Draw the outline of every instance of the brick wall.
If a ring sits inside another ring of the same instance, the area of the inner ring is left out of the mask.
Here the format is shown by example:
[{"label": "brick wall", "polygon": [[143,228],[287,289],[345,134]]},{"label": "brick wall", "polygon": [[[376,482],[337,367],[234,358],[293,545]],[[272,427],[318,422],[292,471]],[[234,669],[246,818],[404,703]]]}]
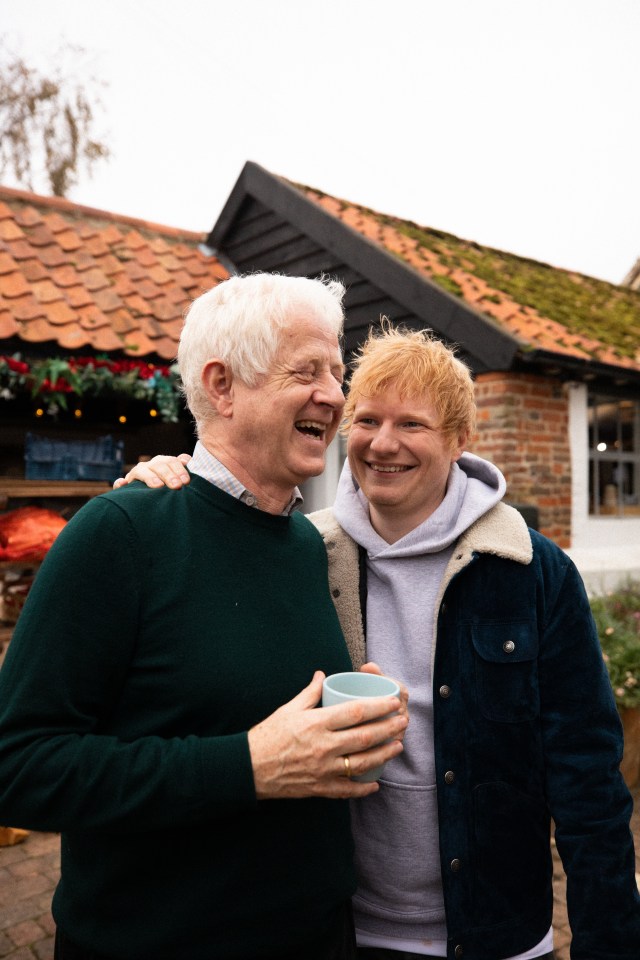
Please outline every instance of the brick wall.
[{"label": "brick wall", "polygon": [[506,499],[514,503],[531,504],[539,508],[539,530],[562,547],[569,547],[571,542],[571,472],[568,427],[568,399],[562,384],[553,379],[526,374],[508,373],[479,374],[475,383],[478,408],[478,430],[469,447],[470,451],[491,461],[504,473],[508,484]]}]

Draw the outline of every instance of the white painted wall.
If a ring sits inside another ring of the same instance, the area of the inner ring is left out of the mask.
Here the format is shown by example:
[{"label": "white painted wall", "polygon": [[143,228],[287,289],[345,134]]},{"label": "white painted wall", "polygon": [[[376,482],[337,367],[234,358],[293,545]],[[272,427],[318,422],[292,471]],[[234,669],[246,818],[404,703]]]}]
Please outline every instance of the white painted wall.
[{"label": "white painted wall", "polygon": [[589,516],[588,491],[588,394],[586,385],[574,383],[569,385],[569,423],[572,478],[572,546],[566,551],[576,564],[591,594],[600,594],[612,589],[629,578],[640,581],[640,517],[603,517]]},{"label": "white painted wall", "polygon": [[302,508],[304,514],[330,506],[334,503],[339,477],[345,457],[344,441],[340,436],[336,436],[327,450],[326,461],[326,466],[323,474],[304,483],[301,489],[304,500]]}]

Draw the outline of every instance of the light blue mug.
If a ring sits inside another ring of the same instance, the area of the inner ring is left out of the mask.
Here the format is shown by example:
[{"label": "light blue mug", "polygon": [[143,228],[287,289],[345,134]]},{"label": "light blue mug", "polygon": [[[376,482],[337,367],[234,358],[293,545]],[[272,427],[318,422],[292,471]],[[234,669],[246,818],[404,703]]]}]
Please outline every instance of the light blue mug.
[{"label": "light blue mug", "polygon": [[[372,697],[400,696],[400,689],[397,682],[388,677],[373,674],[358,672],[345,672],[328,676],[323,682],[322,705],[324,707]],[[380,765],[364,774],[352,778],[360,782],[374,782],[380,778],[384,765]]]}]

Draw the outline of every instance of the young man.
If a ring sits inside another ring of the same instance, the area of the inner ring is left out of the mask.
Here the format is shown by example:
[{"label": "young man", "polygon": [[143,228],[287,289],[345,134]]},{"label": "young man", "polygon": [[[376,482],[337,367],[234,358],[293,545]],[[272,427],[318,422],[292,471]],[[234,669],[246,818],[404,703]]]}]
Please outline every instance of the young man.
[{"label": "young man", "polygon": [[[403,754],[388,764],[378,794],[351,803],[358,881],[354,904],[361,960],[404,960],[434,957],[492,960],[552,958],[552,901],[551,818],[566,873],[573,960],[630,960],[640,956],[640,907],[629,823],[632,801],[618,770],[622,749],[621,729],[582,581],[570,559],[549,540],[527,528],[519,513],[502,502],[506,486],[502,474],[490,463],[463,451],[475,424],[474,389],[468,369],[444,345],[426,333],[397,331],[387,325],[380,336],[371,336],[356,361],[345,411],[348,455],[333,508],[310,516],[326,540],[331,590],[355,667],[370,658],[409,687],[413,714]],[[179,482],[185,468],[177,461],[158,464],[159,474]]]},{"label": "young man", "polygon": [[341,284],[265,275],[232,278],[193,302],[178,349],[184,386],[199,438],[190,486],[179,493],[136,486],[93,499],[65,527],[41,568],[15,631],[0,678],[0,822],[62,833],[62,870],[52,909],[57,923],[56,960],[349,960],[355,952],[350,906],[354,877],[347,805],[334,799],[368,796],[379,788],[349,779],[399,754],[407,718],[395,697],[317,710],[324,674],[350,669],[349,658],[328,589],[326,552],[316,529],[294,508],[298,483],[321,472],[343,408],[342,363],[338,340],[343,321]]}]

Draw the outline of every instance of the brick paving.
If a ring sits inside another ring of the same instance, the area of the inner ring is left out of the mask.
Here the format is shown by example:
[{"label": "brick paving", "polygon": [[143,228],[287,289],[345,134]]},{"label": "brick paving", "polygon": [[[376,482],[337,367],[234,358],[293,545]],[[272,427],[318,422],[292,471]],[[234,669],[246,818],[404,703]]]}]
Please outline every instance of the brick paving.
[{"label": "brick paving", "polygon": [[[0,848],[0,957],[9,960],[52,960],[54,927],[50,911],[51,897],[59,875],[59,838],[56,834],[32,833],[19,845]],[[554,848],[555,867],[554,872],[554,886],[555,904],[554,911],[555,951],[557,960],[569,960],[570,933],[566,910],[564,872]],[[632,827],[636,841],[636,856],[637,874],[640,885],[640,786],[634,790],[634,809]]]}]

